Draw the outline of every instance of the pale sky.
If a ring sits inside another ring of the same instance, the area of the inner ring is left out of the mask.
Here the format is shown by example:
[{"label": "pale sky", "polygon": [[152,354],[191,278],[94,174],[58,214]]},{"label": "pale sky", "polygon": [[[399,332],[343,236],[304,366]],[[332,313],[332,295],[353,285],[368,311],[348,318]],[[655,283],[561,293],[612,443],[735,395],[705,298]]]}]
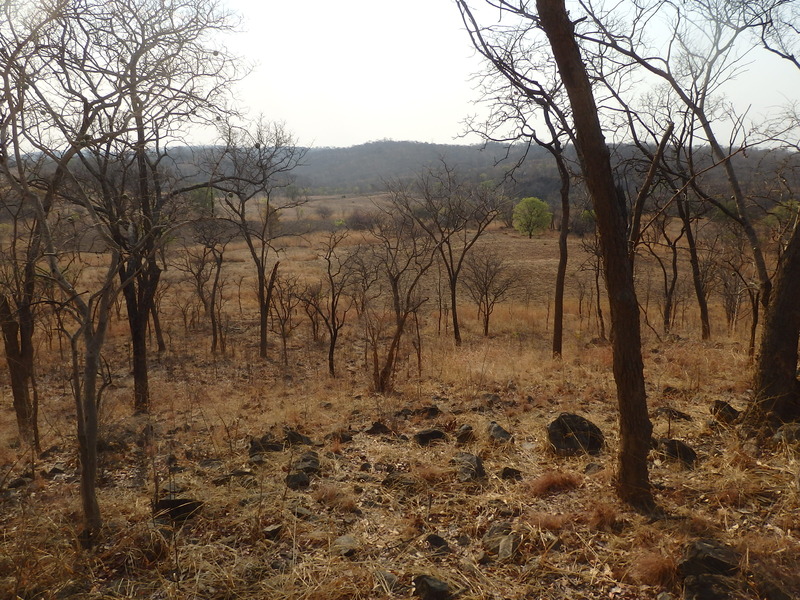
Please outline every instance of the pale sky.
[{"label": "pale sky", "polygon": [[[349,146],[382,139],[445,143],[479,143],[477,136],[462,138],[465,117],[485,113],[486,109],[474,103],[478,96],[472,76],[483,67],[475,54],[454,0],[223,0],[224,4],[242,16],[242,32],[229,37],[228,48],[254,65],[253,71],[237,88],[237,96],[255,118],[261,114],[269,121],[282,121],[303,146]],[[798,98],[800,72],[759,50],[750,58],[766,58],[763,66],[757,65],[726,89],[740,111],[752,105],[750,117],[754,118]]]},{"label": "pale sky", "polygon": [[472,102],[477,96],[470,76],[481,68],[453,0],[227,0],[226,5],[242,15],[244,32],[234,35],[228,43],[230,49],[256,63],[254,70],[240,86],[241,99],[255,117],[261,113],[270,121],[283,121],[301,145],[326,146],[349,146],[379,139],[408,140],[441,143],[477,143],[478,138],[457,139],[464,132],[463,119],[480,110]]}]

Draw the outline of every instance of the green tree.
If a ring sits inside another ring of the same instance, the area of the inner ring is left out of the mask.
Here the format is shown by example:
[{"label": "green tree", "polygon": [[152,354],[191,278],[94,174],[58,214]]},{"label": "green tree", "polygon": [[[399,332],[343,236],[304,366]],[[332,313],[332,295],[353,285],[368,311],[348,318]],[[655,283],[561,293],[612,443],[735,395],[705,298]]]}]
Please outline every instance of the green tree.
[{"label": "green tree", "polygon": [[552,218],[552,213],[547,203],[540,199],[535,197],[523,198],[514,208],[513,213],[513,225],[518,232],[525,234],[531,239],[533,234],[541,231],[545,229],[550,225]]}]

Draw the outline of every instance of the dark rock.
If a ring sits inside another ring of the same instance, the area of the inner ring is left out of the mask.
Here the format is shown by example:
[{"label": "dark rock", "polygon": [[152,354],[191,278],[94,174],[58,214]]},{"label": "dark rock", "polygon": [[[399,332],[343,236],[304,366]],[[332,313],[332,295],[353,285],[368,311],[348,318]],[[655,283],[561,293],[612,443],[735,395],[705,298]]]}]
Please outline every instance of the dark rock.
[{"label": "dark rock", "polygon": [[392,432],[386,425],[379,421],[375,421],[377,422],[373,422],[372,426],[363,432],[370,435],[377,435],[388,434]]},{"label": "dark rock", "polygon": [[477,480],[486,477],[486,473],[481,458],[471,453],[460,452],[453,457],[452,462],[458,466],[457,479],[462,482],[468,482]]},{"label": "dark rock", "polygon": [[732,424],[738,419],[740,412],[728,403],[722,400],[715,400],[711,408],[711,413],[714,418],[721,423],[726,424]]},{"label": "dark rock", "polygon": [[657,441],[657,449],[659,453],[667,459],[678,460],[687,468],[694,468],[697,460],[697,453],[687,444],[681,440],[662,438]]},{"label": "dark rock", "polygon": [[262,454],[268,452],[281,452],[284,448],[284,444],[276,440],[272,434],[268,433],[258,438],[254,438],[250,440],[249,449],[249,456],[252,457],[258,454]]},{"label": "dark rock", "polygon": [[176,522],[183,522],[199,513],[203,505],[202,501],[190,499],[165,498],[157,501],[153,507],[153,512],[156,519],[167,519]]},{"label": "dark rock", "polygon": [[483,546],[487,553],[497,556],[497,560],[508,560],[512,558],[519,548],[520,538],[517,534],[513,533],[510,523],[504,521],[492,524],[482,538]]},{"label": "dark rock", "polygon": [[475,441],[475,434],[472,426],[468,424],[462,424],[458,429],[455,434],[457,444],[467,444]]},{"label": "dark rock", "polygon": [[599,464],[594,462],[590,462],[585,466],[584,470],[584,474],[588,475],[592,475],[597,473],[603,470],[605,468]]},{"label": "dark rock", "polygon": [[274,540],[279,537],[283,530],[283,524],[274,524],[264,527],[262,531],[266,539]]},{"label": "dark rock", "polygon": [[419,480],[410,474],[398,471],[393,471],[388,474],[381,483],[382,486],[390,488],[403,488],[409,490],[416,489],[420,484]]},{"label": "dark rock", "polygon": [[674,421],[678,420],[691,421],[693,420],[691,416],[683,412],[668,406],[663,406],[654,410],[653,417],[663,417],[669,420]]},{"label": "dark rock", "polygon": [[33,480],[27,477],[18,477],[13,479],[5,486],[9,489],[18,489],[26,486],[30,484]]},{"label": "dark rock", "polygon": [[310,437],[302,434],[295,430],[291,429],[285,429],[286,440],[286,444],[290,446],[299,445],[313,445],[313,442]]},{"label": "dark rock", "polygon": [[347,534],[339,537],[332,543],[331,550],[337,555],[345,557],[353,557],[361,547],[361,545],[354,536]]},{"label": "dark rock", "polygon": [[415,410],[416,414],[424,418],[429,419],[435,418],[442,414],[442,411],[435,405],[430,405]]},{"label": "dark rock", "polygon": [[462,532],[456,539],[457,544],[460,546],[465,547],[470,545],[471,541],[470,537]]},{"label": "dark rock", "polygon": [[776,442],[791,443],[795,443],[800,441],[800,423],[786,423],[778,428],[773,438]]},{"label": "dark rock", "polygon": [[63,452],[62,446],[54,445],[40,453],[39,458],[44,459],[50,458],[56,454]]},{"label": "dark rock", "polygon": [[430,548],[435,553],[439,554],[443,554],[451,552],[451,550],[446,540],[440,536],[436,534],[430,534],[424,539]]},{"label": "dark rock", "polygon": [[289,473],[284,480],[289,489],[297,490],[307,488],[310,484],[310,479],[308,473],[301,471]]},{"label": "dark rock", "polygon": [[511,467],[506,466],[500,471],[499,476],[501,479],[508,480],[518,481],[522,479],[522,472],[518,469]]},{"label": "dark rock", "polygon": [[352,434],[346,430],[340,430],[329,433],[324,437],[329,440],[334,441],[341,443],[347,443],[352,442],[353,438]]},{"label": "dark rock", "polygon": [[684,577],[710,574],[728,576],[734,575],[738,572],[740,557],[734,549],[716,540],[710,539],[698,539],[688,544],[684,551],[684,555],[678,565],[678,571]]},{"label": "dark rock", "polygon": [[397,593],[401,590],[402,586],[398,577],[390,572],[383,570],[376,570],[373,575],[376,586],[380,588],[385,592],[390,594]]},{"label": "dark rock", "polygon": [[684,581],[684,591],[683,596],[684,600],[732,600],[732,594],[737,586],[735,581],[728,577],[711,574],[702,574],[698,575],[689,575]]},{"label": "dark rock", "polygon": [[511,442],[513,437],[510,433],[497,423],[495,421],[491,421],[488,427],[488,433],[491,440],[496,443],[507,443]]},{"label": "dark rock", "polygon": [[604,446],[604,437],[600,429],[593,423],[581,416],[570,413],[563,413],[547,427],[548,438],[555,451],[559,454],[569,456],[585,453],[592,454],[598,454]]},{"label": "dark rock", "polygon": [[362,472],[368,472],[372,470],[372,465],[371,463],[365,462],[360,465],[359,470]]},{"label": "dark rock", "polygon": [[301,454],[297,460],[292,463],[292,468],[294,471],[303,472],[310,475],[317,474],[320,472],[320,461],[318,453],[310,450]]},{"label": "dark rock", "polygon": [[42,474],[44,478],[50,480],[54,479],[57,475],[63,475],[67,472],[63,468],[57,465],[55,465],[48,470],[43,472]]},{"label": "dark rock", "polygon": [[447,600],[451,598],[452,592],[448,584],[445,582],[431,576],[425,575],[421,575],[413,578],[414,590],[414,595],[421,597],[424,600]]},{"label": "dark rock", "polygon": [[415,442],[422,446],[427,446],[434,442],[443,441],[447,441],[448,438],[445,432],[438,429],[424,429],[414,434],[413,438]]}]

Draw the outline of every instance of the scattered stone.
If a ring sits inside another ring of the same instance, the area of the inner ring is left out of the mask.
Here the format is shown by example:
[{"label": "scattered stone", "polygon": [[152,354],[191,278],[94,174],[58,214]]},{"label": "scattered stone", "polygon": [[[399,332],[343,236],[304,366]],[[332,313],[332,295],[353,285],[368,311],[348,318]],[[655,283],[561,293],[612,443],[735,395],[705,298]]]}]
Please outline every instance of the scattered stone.
[{"label": "scattered stone", "polygon": [[299,518],[310,521],[315,521],[319,518],[317,514],[304,506],[300,504],[295,504],[289,507],[293,515]]},{"label": "scattered stone", "polygon": [[456,539],[457,544],[462,547],[470,546],[471,540],[470,538],[467,534],[461,533]]},{"label": "scattered stone", "polygon": [[508,480],[518,481],[522,479],[522,472],[518,469],[511,467],[506,466],[500,471],[499,476],[501,479]]},{"label": "scattered stone", "polygon": [[738,419],[740,412],[728,403],[722,400],[715,400],[711,408],[711,413],[714,418],[721,423],[728,425],[732,424]]},{"label": "scattered stone", "polygon": [[348,558],[353,557],[361,547],[361,545],[354,536],[347,534],[339,537],[334,541],[331,548],[333,553]]},{"label": "scattered stone", "polygon": [[584,474],[588,475],[592,475],[604,470],[603,466],[599,464],[594,462],[590,462],[585,466],[584,470]]},{"label": "scattered stone", "polygon": [[448,439],[446,433],[438,429],[424,429],[413,435],[415,443],[416,442],[421,446],[427,446],[434,442],[445,441]]},{"label": "scattered stone", "polygon": [[362,472],[368,472],[372,470],[372,464],[368,462],[365,462],[360,465],[359,470]]},{"label": "scattered stone", "polygon": [[676,600],[675,596],[672,594],[668,592],[660,592],[656,598],[656,600]]},{"label": "scattered stone", "polygon": [[435,405],[429,405],[417,409],[405,408],[395,413],[395,416],[406,418],[413,416],[419,416],[423,418],[430,419],[435,418],[442,414],[442,411]]},{"label": "scattered stone", "polygon": [[373,575],[375,583],[375,586],[390,594],[399,592],[402,586],[401,586],[399,578],[391,572],[383,570],[376,570]]},{"label": "scattered stone", "polygon": [[318,452],[310,450],[303,453],[297,460],[292,463],[292,470],[294,471],[303,472],[310,475],[314,475],[320,473],[320,462]]},{"label": "scattered stone", "polygon": [[307,488],[310,484],[310,479],[308,473],[301,471],[289,473],[284,480],[289,489],[297,490]]},{"label": "scattered stone", "polygon": [[598,454],[604,446],[604,437],[600,429],[586,418],[572,413],[563,413],[547,427],[548,438],[552,446],[557,453],[566,456],[571,456],[583,453]]},{"label": "scattered stone", "polygon": [[313,445],[313,442],[310,437],[302,434],[295,430],[286,428],[285,432],[286,438],[286,443],[288,446],[301,445]]},{"label": "scattered stone", "polygon": [[65,475],[66,471],[61,467],[63,466],[55,465],[48,470],[42,472],[42,476],[46,479],[51,480],[55,478],[59,475]]},{"label": "scattered stone", "polygon": [[497,423],[495,421],[491,421],[488,427],[488,433],[491,440],[496,443],[508,443],[512,441],[513,437],[511,433],[510,433]]},{"label": "scattered stone", "polygon": [[689,543],[685,549],[683,557],[678,565],[679,573],[685,577],[692,575],[696,576],[709,574],[714,575],[732,576],[738,572],[740,557],[734,549],[716,540],[707,538],[699,539]]},{"label": "scattered stone", "polygon": [[475,434],[472,426],[468,424],[462,424],[458,429],[455,434],[456,439],[456,443],[462,445],[470,443],[475,441]]},{"label": "scattered stone", "polygon": [[364,433],[371,435],[391,434],[391,429],[381,422],[377,421],[373,422],[372,426],[365,430],[364,429]]},{"label": "scattered stone", "polygon": [[660,454],[666,458],[680,461],[686,468],[691,469],[695,466],[697,459],[697,453],[687,444],[681,440],[662,438],[657,441],[657,449]]},{"label": "scattered stone", "polygon": [[175,522],[183,522],[199,513],[203,505],[202,501],[190,499],[165,498],[156,501],[153,507],[153,512],[155,519],[166,519]]},{"label": "scattered stone", "polygon": [[497,404],[501,402],[501,398],[498,394],[494,393],[487,393],[482,394],[480,398],[489,405],[493,405]]},{"label": "scattered stone", "polygon": [[413,578],[414,590],[414,595],[421,597],[424,600],[447,600],[451,598],[452,592],[448,584],[443,581],[428,575],[421,575]]},{"label": "scattered stone", "polygon": [[9,482],[6,487],[9,489],[18,489],[26,486],[31,483],[32,483],[33,479],[26,477],[17,477]]},{"label": "scattered stone", "polygon": [[778,428],[773,438],[775,442],[792,443],[800,442],[800,423],[787,423]]},{"label": "scattered stone", "polygon": [[487,476],[481,458],[471,453],[460,452],[453,457],[452,462],[458,466],[457,479],[463,483],[479,480]]},{"label": "scattered stone", "polygon": [[737,586],[731,578],[719,575],[709,574],[687,576],[684,581],[684,592],[683,596],[684,600],[731,600],[733,592]]},{"label": "scattered stone", "polygon": [[50,458],[56,454],[60,454],[63,450],[62,447],[57,445],[53,445],[39,454],[39,459],[46,459]]},{"label": "scattered stone", "polygon": [[442,537],[436,534],[430,534],[424,539],[432,551],[437,554],[443,554],[451,552],[451,550],[446,540]]},{"label": "scattered stone", "polygon": [[272,434],[268,433],[258,438],[254,438],[250,440],[249,449],[249,456],[252,457],[268,452],[281,452],[284,448],[284,444],[276,440]]},{"label": "scattered stone", "polygon": [[382,482],[382,486],[390,488],[404,488],[410,490],[417,488],[419,485],[419,481],[411,474],[398,471],[393,471],[386,476]]},{"label": "scattered stone", "polygon": [[512,528],[510,523],[504,521],[493,524],[487,531],[482,538],[483,546],[487,553],[497,556],[497,559],[502,561],[511,559],[517,551],[520,543],[520,538],[518,534],[512,532]]},{"label": "scattered stone", "polygon": [[279,537],[283,530],[283,524],[274,524],[264,527],[262,531],[266,539],[274,540]]},{"label": "scattered stone", "polygon": [[664,417],[675,422],[676,420],[693,421],[692,417],[688,414],[668,406],[663,406],[654,410],[653,417]]},{"label": "scattered stone", "polygon": [[342,443],[347,443],[352,442],[353,438],[352,434],[347,430],[340,430],[329,433],[325,437],[326,439],[337,442]]}]

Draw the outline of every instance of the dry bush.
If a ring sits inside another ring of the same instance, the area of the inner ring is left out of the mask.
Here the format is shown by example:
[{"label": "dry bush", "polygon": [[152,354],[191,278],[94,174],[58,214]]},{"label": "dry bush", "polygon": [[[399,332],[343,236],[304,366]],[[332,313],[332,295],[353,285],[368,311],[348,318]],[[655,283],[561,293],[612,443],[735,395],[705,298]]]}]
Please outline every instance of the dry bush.
[{"label": "dry bush", "polygon": [[331,482],[323,482],[312,493],[312,497],[318,502],[338,512],[354,512],[358,510],[357,502],[357,498],[351,493],[344,489],[342,484]]},{"label": "dry bush", "polygon": [[570,473],[558,470],[549,470],[533,480],[526,481],[523,485],[525,490],[531,495],[535,497],[540,497],[570,491],[580,486],[582,482],[582,477],[574,473]]},{"label": "dry bush", "polygon": [[537,527],[542,530],[554,532],[562,530],[568,523],[572,523],[576,517],[572,514],[555,514],[544,512],[529,512],[525,517],[528,522],[533,526]]},{"label": "dry bush", "polygon": [[655,551],[645,551],[635,555],[632,559],[628,573],[629,577],[637,584],[660,587],[670,587],[674,582],[677,575],[677,567],[674,557],[664,555]]},{"label": "dry bush", "polygon": [[616,507],[608,502],[599,502],[592,510],[587,519],[587,523],[592,530],[599,531],[613,532],[618,533],[622,528],[623,522]]}]

